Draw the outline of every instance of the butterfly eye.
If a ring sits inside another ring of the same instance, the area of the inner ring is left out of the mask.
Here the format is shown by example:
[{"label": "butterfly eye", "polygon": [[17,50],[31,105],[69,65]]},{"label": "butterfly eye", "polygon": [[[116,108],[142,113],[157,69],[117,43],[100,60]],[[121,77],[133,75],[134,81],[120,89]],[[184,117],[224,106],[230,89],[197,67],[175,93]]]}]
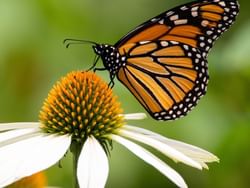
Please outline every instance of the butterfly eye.
[{"label": "butterfly eye", "polygon": [[103,53],[103,49],[101,45],[97,45],[93,46],[94,51],[97,55],[101,55]]}]

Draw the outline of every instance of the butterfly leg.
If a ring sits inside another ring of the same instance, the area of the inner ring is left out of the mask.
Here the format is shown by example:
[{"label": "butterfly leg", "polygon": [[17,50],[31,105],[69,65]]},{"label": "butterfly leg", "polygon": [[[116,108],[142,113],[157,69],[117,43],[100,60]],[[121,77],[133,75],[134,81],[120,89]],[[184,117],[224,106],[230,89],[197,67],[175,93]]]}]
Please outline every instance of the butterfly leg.
[{"label": "butterfly leg", "polygon": [[106,70],[106,68],[95,68],[94,67],[93,72]]},{"label": "butterfly leg", "polygon": [[114,81],[115,75],[111,75],[110,73],[110,81],[108,85],[111,89],[112,88],[114,87]]},{"label": "butterfly leg", "polygon": [[108,86],[112,89],[114,86],[114,81],[113,80],[109,82]]},{"label": "butterfly leg", "polygon": [[[95,56],[93,65],[88,69],[86,70],[89,71],[95,68],[96,65],[100,57],[101,56]],[[94,71],[95,73],[95,70]]]}]

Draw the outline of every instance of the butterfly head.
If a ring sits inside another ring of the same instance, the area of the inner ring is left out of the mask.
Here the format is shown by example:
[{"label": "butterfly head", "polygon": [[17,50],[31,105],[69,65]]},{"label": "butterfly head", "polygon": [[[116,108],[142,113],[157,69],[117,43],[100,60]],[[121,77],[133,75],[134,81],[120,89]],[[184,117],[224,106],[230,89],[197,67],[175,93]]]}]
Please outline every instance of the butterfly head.
[{"label": "butterfly head", "polygon": [[101,56],[101,57],[105,56],[109,56],[113,51],[114,53],[115,49],[112,45],[104,44],[97,44],[93,46],[94,51],[96,54]]},{"label": "butterfly head", "polygon": [[93,48],[95,53],[100,56],[103,62],[104,67],[112,74],[115,74],[121,66],[121,57],[119,53],[115,47],[111,45],[105,44],[97,44],[93,46]]},{"label": "butterfly head", "polygon": [[96,54],[101,56],[101,54],[102,54],[104,50],[103,45],[99,44],[97,44],[93,46],[93,49]]}]

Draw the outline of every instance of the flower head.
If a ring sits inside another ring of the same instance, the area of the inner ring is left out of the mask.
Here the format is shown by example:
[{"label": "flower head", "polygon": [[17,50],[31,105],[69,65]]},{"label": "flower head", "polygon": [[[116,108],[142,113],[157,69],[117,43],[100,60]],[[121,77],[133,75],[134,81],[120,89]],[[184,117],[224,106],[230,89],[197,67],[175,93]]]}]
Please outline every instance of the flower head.
[{"label": "flower head", "polygon": [[70,148],[74,155],[75,168],[77,180],[77,184],[82,188],[101,188],[105,186],[107,180],[109,169],[107,153],[113,140],[121,144],[147,163],[154,167],[173,182],[179,187],[187,187],[186,183],[180,175],[173,169],[160,159],[133,141],[140,142],[148,145],[174,160],[199,169],[208,168],[206,164],[208,162],[218,161],[218,158],[212,154],[197,147],[186,144],[181,142],[166,138],[156,133],[129,125],[125,125],[124,120],[145,118],[145,114],[132,114],[122,115],[120,105],[117,101],[108,85],[93,73],[77,71],[68,74],[57,83],[50,92],[41,110],[39,123],[22,123],[0,124],[0,187],[6,186],[15,181],[50,167],[63,157],[67,150]]},{"label": "flower head", "polygon": [[120,115],[122,111],[120,107],[120,103],[118,103],[116,97],[113,96],[112,91],[104,81],[103,81],[92,72],[79,72],[71,72],[53,87],[44,103],[44,104],[40,113],[40,121],[41,123],[40,128],[47,133],[57,133],[61,135],[70,134],[73,140],[83,144],[89,136],[94,136],[96,139],[101,140],[105,137],[105,135],[113,133],[115,130],[123,125],[123,117]]}]

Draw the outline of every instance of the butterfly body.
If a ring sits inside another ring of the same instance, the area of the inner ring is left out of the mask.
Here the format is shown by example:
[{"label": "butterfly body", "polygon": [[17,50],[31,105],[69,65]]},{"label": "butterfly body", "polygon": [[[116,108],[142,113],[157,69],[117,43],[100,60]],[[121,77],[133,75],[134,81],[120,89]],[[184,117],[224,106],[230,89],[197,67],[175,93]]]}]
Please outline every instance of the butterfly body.
[{"label": "butterfly body", "polygon": [[126,86],[152,117],[158,120],[173,120],[186,115],[197,103],[202,96],[205,95],[209,76],[208,75],[207,56],[214,43],[221,35],[225,31],[230,27],[235,20],[239,10],[239,6],[237,0],[202,0],[185,4],[165,12],[140,25],[119,40],[115,45],[97,44],[93,47],[96,54],[100,56],[103,62],[104,68],[99,70],[109,70],[112,85],[115,77]]},{"label": "butterfly body", "polygon": [[101,57],[105,70],[108,70],[110,74],[110,78],[114,79],[115,76],[118,71],[121,67],[126,65],[126,60],[125,56],[121,56],[118,51],[114,46],[107,44],[98,44],[94,46],[93,45],[94,52]]}]

